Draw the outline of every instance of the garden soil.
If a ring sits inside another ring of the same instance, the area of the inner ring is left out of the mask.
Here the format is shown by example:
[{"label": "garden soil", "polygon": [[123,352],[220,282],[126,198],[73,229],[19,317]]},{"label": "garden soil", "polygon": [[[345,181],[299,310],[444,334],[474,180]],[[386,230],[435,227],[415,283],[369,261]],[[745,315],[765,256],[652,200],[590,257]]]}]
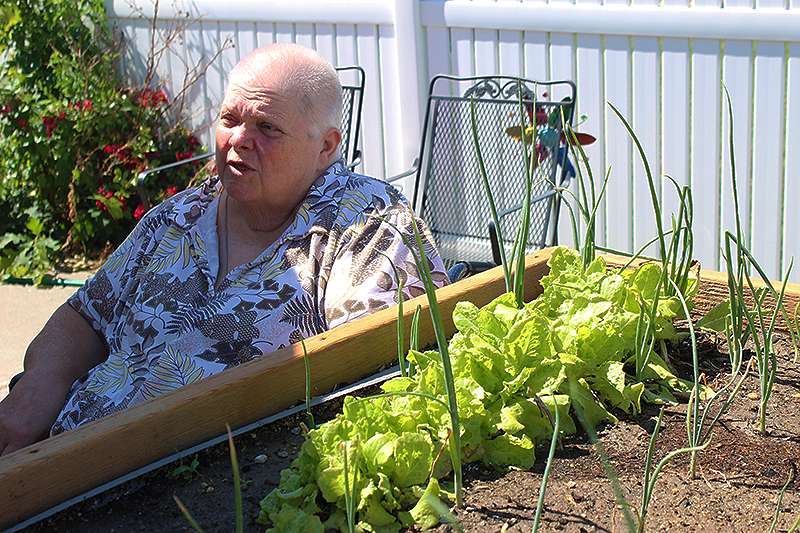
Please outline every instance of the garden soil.
[{"label": "garden soil", "polygon": [[[699,455],[696,479],[688,479],[688,456],[680,456],[665,468],[656,485],[647,520],[647,531],[686,531],[769,532],[779,493],[793,468],[800,463],[800,368],[787,340],[779,338],[779,374],[768,410],[769,436],[761,436],[753,425],[757,417],[757,382],[754,375],[749,376],[738,399],[715,430],[710,446]],[[66,531],[86,532],[191,531],[172,498],[179,497],[206,531],[230,532],[233,528],[233,498],[228,445],[222,444],[156,471],[82,503],[28,529],[35,532]],[[565,439],[556,454],[547,491],[542,531],[588,532],[626,531],[623,519],[600,460],[584,434]],[[547,449],[539,449],[533,471],[498,472],[473,463],[465,468],[466,493],[464,509],[453,511],[466,532],[531,531]],[[245,482],[244,499],[247,532],[264,530],[255,522],[261,498],[278,484],[282,468],[287,467],[303,442],[301,424],[306,416],[297,415],[236,438],[236,446]],[[651,405],[644,414],[601,429],[598,435],[629,501],[638,507],[644,459],[657,412]],[[662,430],[656,445],[656,461],[670,451],[686,446],[685,408],[684,404],[666,408]],[[705,336],[700,345],[705,374],[713,377],[709,384],[716,387],[725,384],[727,356],[718,350],[721,340]],[[786,531],[800,513],[800,482],[792,481],[785,492],[775,531]],[[341,401],[335,401],[316,409],[317,421],[327,419],[339,412]],[[687,346],[680,346],[675,362],[684,376],[689,372]],[[434,532],[452,531],[450,526],[439,526]]]}]

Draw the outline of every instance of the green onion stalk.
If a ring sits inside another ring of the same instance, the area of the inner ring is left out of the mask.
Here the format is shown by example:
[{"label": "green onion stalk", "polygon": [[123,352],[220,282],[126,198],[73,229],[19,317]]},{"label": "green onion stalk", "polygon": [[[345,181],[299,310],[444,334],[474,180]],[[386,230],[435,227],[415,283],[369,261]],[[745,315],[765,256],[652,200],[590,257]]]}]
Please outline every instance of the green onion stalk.
[{"label": "green onion stalk", "polygon": [[[345,441],[340,444],[343,451],[343,468],[344,490],[346,514],[349,533],[356,533],[355,521],[358,495],[357,486],[357,478],[358,470],[356,464],[352,470],[352,484],[351,481],[349,459],[351,445],[350,441]],[[358,457],[356,453],[355,457]]]},{"label": "green onion stalk", "polygon": [[[230,426],[226,425],[231,465],[232,469],[234,498],[234,533],[243,533],[244,529],[244,518],[242,492],[239,465],[232,434]],[[186,520],[195,532],[200,533],[204,533],[204,531],[177,495],[173,495],[173,498],[180,511]]]},{"label": "green onion stalk", "polygon": [[[674,288],[689,328],[689,336],[692,352],[693,385],[687,406],[686,421],[687,437],[690,455],[689,476],[693,480],[696,475],[696,461],[698,452],[706,447],[711,439],[714,427],[721,417],[729,410],[730,406],[738,395],[750,369],[750,364],[740,377],[733,376],[720,390],[711,397],[702,410],[700,415],[701,387],[697,341],[687,302],[675,285]],[[715,413],[714,404],[718,398],[726,397]],[[708,416],[713,416],[709,421]],[[674,281],[668,280],[674,285]],[[727,397],[723,396],[727,393]]]},{"label": "green onion stalk", "polygon": [[546,491],[556,447],[558,442],[560,425],[560,418],[558,406],[554,399],[554,415],[553,430],[547,460],[543,474],[537,504],[532,532],[534,533],[539,532],[541,516],[543,511]]},{"label": "green onion stalk", "polygon": [[[767,405],[772,392],[777,372],[777,357],[773,344],[773,335],[777,320],[778,314],[783,303],[787,283],[792,267],[791,260],[768,324],[765,321],[764,302],[768,292],[767,287],[755,288],[749,273],[745,269],[745,278],[749,288],[754,295],[754,311],[749,310],[747,306],[743,307],[753,341],[759,380],[759,391],[760,395],[758,417],[759,432],[763,435],[767,435],[766,428]],[[771,286],[768,281],[766,283]]]},{"label": "green onion stalk", "polygon": [[644,474],[642,486],[642,499],[640,504],[638,526],[636,529],[637,533],[644,533],[648,509],[659,476],[664,467],[677,456],[686,453],[695,454],[708,446],[709,442],[705,442],[702,446],[695,446],[674,450],[670,452],[663,458],[658,463],[655,468],[651,470],[655,448],[655,444],[661,427],[663,416],[664,408],[662,407],[659,412],[654,429],[649,442],[644,468]]},{"label": "green onion stalk", "polygon": [[470,99],[470,114],[472,138],[476,153],[482,183],[488,202],[491,216],[496,230],[499,243],[499,249],[504,276],[506,292],[512,292],[512,280],[507,257],[499,219],[494,198],[489,182],[478,136],[474,97]]},{"label": "green onion stalk", "polygon": [[[788,487],[794,480],[796,473],[794,464],[792,462],[787,479],[780,491],[777,498],[776,506],[768,533],[774,533],[776,530],[779,518],[782,511],[782,504],[784,495]],[[797,522],[796,522],[792,529],[796,528]]]},{"label": "green onion stalk", "polygon": [[626,528],[629,533],[633,533],[637,531],[636,522],[631,511],[632,506],[625,497],[623,489],[618,476],[608,456],[602,443],[598,438],[594,428],[591,423],[587,423],[585,416],[581,408],[576,404],[576,412],[580,423],[594,447],[608,480],[609,480],[617,505],[621,509]]},{"label": "green onion stalk", "polygon": [[309,429],[314,429],[316,426],[311,407],[311,378],[310,363],[304,339],[300,340],[303,352],[304,367],[305,373],[305,400],[306,412],[309,425]]},{"label": "green onion stalk", "polygon": [[[577,236],[577,228],[574,221],[575,216],[569,203],[565,202],[571,216],[576,245],[581,255],[584,269],[595,259],[596,249],[596,224],[597,212],[605,195],[610,175],[610,166],[606,173],[599,194],[596,189],[594,176],[586,154],[571,126],[566,121],[562,111],[561,118],[563,130],[568,141],[567,145],[576,163],[576,175],[578,183],[579,196],[576,203],[586,226],[582,247]],[[588,177],[584,178],[582,166],[586,169]],[[571,192],[566,189],[561,192]]]},{"label": "green onion stalk", "polygon": [[669,290],[665,279],[668,275],[669,269],[669,258],[662,218],[662,207],[656,191],[655,181],[647,158],[643,148],[638,138],[629,123],[618,109],[612,103],[608,104],[621,121],[635,145],[643,163],[647,179],[656,224],[662,270],[662,279],[664,279],[662,286],[665,290]]},{"label": "green onion stalk", "polygon": [[403,285],[403,281],[394,263],[389,256],[384,253],[379,251],[388,261],[393,271],[395,277],[397,288],[398,316],[396,325],[397,351],[398,362],[402,377],[408,377],[408,371],[404,348],[405,342],[404,336],[405,326],[403,306],[404,302]]},{"label": "green onion stalk", "polygon": [[461,459],[461,437],[459,416],[453,372],[448,350],[448,345],[441,313],[435,291],[423,242],[413,212],[411,212],[411,222],[416,242],[418,255],[412,251],[413,257],[425,288],[429,304],[429,310],[442,362],[445,386],[448,399],[448,409],[451,419],[451,425],[452,435],[450,452],[454,473],[454,488],[457,507],[463,507],[463,489]]}]

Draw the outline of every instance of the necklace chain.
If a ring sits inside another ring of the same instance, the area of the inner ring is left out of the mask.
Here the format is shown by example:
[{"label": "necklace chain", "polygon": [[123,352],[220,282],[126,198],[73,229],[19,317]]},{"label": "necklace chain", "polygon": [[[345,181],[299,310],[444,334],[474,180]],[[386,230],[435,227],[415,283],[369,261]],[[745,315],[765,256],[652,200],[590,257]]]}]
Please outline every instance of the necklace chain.
[{"label": "necklace chain", "polygon": [[229,263],[229,240],[228,217],[228,202],[229,196],[225,192],[224,213],[223,217],[224,235],[224,247],[223,262],[221,262],[222,271],[219,273],[220,285],[227,275]]}]

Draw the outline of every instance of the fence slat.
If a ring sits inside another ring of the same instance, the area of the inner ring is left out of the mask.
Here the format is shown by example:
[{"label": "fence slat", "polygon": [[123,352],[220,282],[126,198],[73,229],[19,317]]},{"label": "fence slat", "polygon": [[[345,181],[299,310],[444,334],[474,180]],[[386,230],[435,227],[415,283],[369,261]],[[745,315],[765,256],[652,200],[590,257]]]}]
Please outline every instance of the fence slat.
[{"label": "fence slat", "polygon": [[[403,104],[399,89],[398,70],[394,27],[389,25],[381,25],[378,29],[379,36],[380,74],[367,72],[366,83],[380,83],[383,106],[384,144],[387,176],[396,175],[406,170],[403,158],[403,136],[400,116]],[[411,185],[402,187],[404,194],[410,199],[413,192],[413,176],[405,181]],[[362,123],[370,119],[365,113],[362,119]]]},{"label": "fence slat", "polygon": [[[575,76],[574,63],[573,34],[553,33],[550,37],[550,77],[554,80],[574,80]],[[575,247],[574,236],[571,230],[571,217],[568,209],[565,205],[560,211],[558,223],[559,231],[559,243]],[[569,189],[573,195],[565,195],[563,201],[568,202],[573,206],[579,238],[584,232],[585,225],[577,209],[575,199],[578,194],[578,187],[577,180],[572,180]],[[552,101],[559,101],[570,95],[569,90],[561,85],[550,89],[550,93],[546,99]],[[563,229],[568,229],[568,231],[561,231]]]},{"label": "fence slat", "polygon": [[[787,269],[790,258],[794,258],[794,265],[790,279],[800,281],[800,152],[797,148],[800,144],[800,101],[796,98],[789,98],[787,102],[786,118],[787,130],[785,147],[786,155],[784,205],[783,250],[783,270]],[[790,88],[800,87],[800,44],[789,45],[789,52],[787,70],[788,77],[786,86]]]},{"label": "fence slat", "polygon": [[[216,117],[216,113],[222,100],[226,76],[226,72],[222,70],[220,58],[219,58],[206,69],[205,82],[204,119],[205,123],[209,129],[209,146],[213,138],[212,125]],[[220,49],[219,28],[217,22],[201,22],[202,31],[201,38],[203,49],[203,53],[208,57]]]},{"label": "fence slat", "polygon": [[[602,64],[602,44],[600,36],[578,36],[577,63],[576,69],[577,75],[576,82],[579,94],[577,101],[577,110],[578,118],[584,115],[588,118],[577,130],[594,136],[598,139],[594,144],[584,147],[592,172],[596,191],[599,196],[602,187],[606,167],[603,147],[605,143],[604,128],[605,103]],[[603,200],[597,214],[595,228],[596,240],[598,244],[605,244],[606,224],[606,201]],[[584,172],[584,179],[589,179],[588,173]],[[559,230],[563,231],[565,227],[561,226]]]},{"label": "fence slat", "polygon": [[488,30],[476,29],[474,35],[475,75],[494,75],[499,72],[497,60],[498,54],[498,35],[496,30]]},{"label": "fence slat", "polygon": [[[750,246],[750,231],[752,156],[752,110],[753,100],[752,73],[753,64],[752,57],[752,43],[744,41],[727,41],[725,45],[725,52],[723,60],[723,72],[724,82],[730,94],[733,113],[734,156],[735,160],[739,202],[739,215],[742,221],[744,238]],[[722,181],[722,227],[721,244],[724,245],[724,231],[728,230],[735,234],[735,214],[731,176],[729,140],[730,128],[728,118],[727,101],[726,108],[722,110],[724,127],[723,132]]]},{"label": "fence slat", "polygon": [[[380,79],[366,79],[362,116],[373,117],[369,120],[361,120],[361,143],[364,163],[363,168],[366,174],[380,178],[386,176],[385,161],[383,152],[384,138],[381,108],[381,94]],[[358,25],[356,29],[357,51],[358,64],[368,72],[380,72],[377,27],[373,25]]]},{"label": "fence slat", "polygon": [[690,180],[695,201],[694,226],[695,257],[700,260],[704,268],[714,269],[718,268],[719,248],[719,199],[720,181],[718,164],[719,160],[720,134],[719,94],[720,96],[719,57],[720,45],[718,41],[708,40],[695,40],[693,44],[692,67],[692,103]]},{"label": "fence slat", "polygon": [[261,22],[256,22],[256,31],[257,43],[259,47],[262,47],[271,44],[275,42],[275,29],[273,23]]},{"label": "fence slat", "polygon": [[335,45],[335,39],[334,26],[330,24],[317,24],[315,28],[316,50],[331,63],[335,64],[336,60]]},{"label": "fence slat", "polygon": [[[659,103],[660,87],[651,80],[659,80],[659,45],[657,39],[645,38],[634,38],[632,55],[633,109],[633,127],[645,151],[652,175],[656,183],[657,194],[662,197],[660,184],[662,180],[659,171],[661,167],[659,146],[660,122]],[[638,250],[645,243],[657,235],[657,227],[652,205],[650,189],[641,157],[635,152],[633,156],[633,179],[634,195],[633,216],[637,222],[634,227],[634,250]],[[657,255],[659,248],[655,243],[645,250],[645,254],[649,256]]]},{"label": "fence slat", "polygon": [[767,274],[776,279],[779,278],[782,225],[781,208],[781,197],[784,127],[784,111],[783,100],[785,83],[784,78],[784,58],[785,50],[783,44],[767,43],[760,43],[756,46],[755,69],[755,113],[753,159],[753,210],[752,225],[753,237],[752,250],[763,266]]},{"label": "fence slat", "polygon": [[309,23],[296,23],[294,29],[294,42],[301,45],[311,48],[314,48],[315,43],[314,34],[314,25]]},{"label": "fence slat", "polygon": [[[541,32],[527,31],[524,34],[524,54],[525,78],[543,81],[550,79],[550,73],[548,68],[547,51],[547,35]],[[537,96],[537,98],[541,98],[541,90]]]},{"label": "fence slat", "polygon": [[243,22],[237,24],[237,45],[239,52],[239,58],[241,59],[255,49],[259,47],[256,24],[252,22]]},{"label": "fence slat", "polygon": [[284,22],[275,24],[275,42],[280,43],[294,43],[294,31],[293,24]]},{"label": "fence slat", "polygon": [[[689,76],[690,53],[688,40],[680,39],[664,39],[662,45],[662,126],[663,146],[661,174],[670,176],[682,186],[689,183],[689,99],[690,95]],[[679,202],[673,186],[662,180],[662,203],[664,210],[664,223],[669,223],[671,213],[678,213]]]},{"label": "fence slat", "polygon": [[523,76],[524,72],[522,59],[523,55],[522,44],[522,32],[503,30],[499,32],[499,68],[498,73],[510,76]]},{"label": "fence slat", "polygon": [[[607,109],[605,114],[606,120],[606,163],[612,167],[608,187],[607,245],[614,249],[627,251],[632,249],[632,233],[633,219],[631,215],[633,211],[631,177],[631,142],[625,129],[621,122],[611,109]],[[605,92],[608,102],[614,104],[630,122],[629,83],[629,42],[627,37],[610,37],[605,37]]]}]

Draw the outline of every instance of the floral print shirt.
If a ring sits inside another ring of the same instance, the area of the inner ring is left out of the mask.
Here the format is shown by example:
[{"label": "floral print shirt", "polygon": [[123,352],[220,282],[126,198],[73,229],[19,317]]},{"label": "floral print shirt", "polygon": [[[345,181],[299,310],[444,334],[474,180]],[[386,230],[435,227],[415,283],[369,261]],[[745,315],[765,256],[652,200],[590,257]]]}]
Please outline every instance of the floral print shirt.
[{"label": "floral print shirt", "polygon": [[[255,259],[232,270],[220,283],[215,283],[219,267],[216,216],[222,184],[214,176],[199,187],[180,192],[146,214],[126,240],[91,279],[67,302],[88,321],[108,346],[109,358],[73,384],[64,407],[50,431],[55,435],[191,383],[395,303],[398,276],[403,279],[405,297],[414,297],[425,292],[406,240],[414,241],[407,200],[388,183],[353,173],[338,161],[313,183],[288,229]],[[445,269],[425,229],[425,246],[436,285],[447,284]]]}]

